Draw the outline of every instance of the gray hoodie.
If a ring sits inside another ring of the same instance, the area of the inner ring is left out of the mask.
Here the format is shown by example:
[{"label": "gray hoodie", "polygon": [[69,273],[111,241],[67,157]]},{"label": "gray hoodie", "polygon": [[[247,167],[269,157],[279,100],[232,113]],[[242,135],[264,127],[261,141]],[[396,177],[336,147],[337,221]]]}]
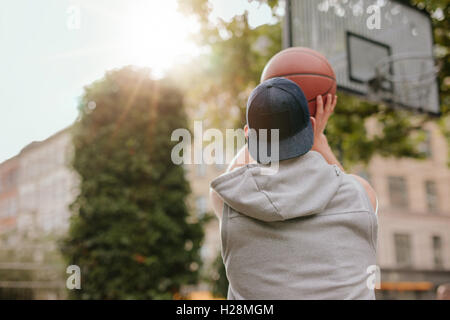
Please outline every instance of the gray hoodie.
[{"label": "gray hoodie", "polygon": [[261,175],[261,165],[253,164],[236,169],[213,180],[211,186],[224,200],[223,216],[221,222],[222,255],[226,268],[229,284],[228,299],[375,299],[374,292],[367,284],[371,275],[367,269],[376,264],[377,219],[364,188],[351,176],[341,172],[337,166],[329,165],[318,152],[311,151],[300,157],[280,162],[279,171],[273,175]]}]

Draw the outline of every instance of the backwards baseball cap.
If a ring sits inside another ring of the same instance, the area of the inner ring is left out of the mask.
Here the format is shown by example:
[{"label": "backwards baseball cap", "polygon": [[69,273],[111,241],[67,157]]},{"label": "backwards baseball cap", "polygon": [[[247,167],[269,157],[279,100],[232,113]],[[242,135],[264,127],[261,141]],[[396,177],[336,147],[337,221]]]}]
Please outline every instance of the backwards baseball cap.
[{"label": "backwards baseball cap", "polygon": [[[250,155],[260,163],[266,161],[261,161],[261,157],[269,157],[280,161],[298,157],[306,153],[312,148],[313,142],[313,131],[308,107],[308,103],[302,90],[296,83],[285,78],[276,77],[265,81],[258,85],[251,93],[247,103],[247,109],[246,114],[248,127],[251,131],[248,139]],[[278,155],[272,155],[272,143],[277,143],[272,138],[271,129],[278,129],[279,134]],[[262,129],[266,129],[265,134],[260,134]],[[263,150],[260,152],[261,145]]]}]

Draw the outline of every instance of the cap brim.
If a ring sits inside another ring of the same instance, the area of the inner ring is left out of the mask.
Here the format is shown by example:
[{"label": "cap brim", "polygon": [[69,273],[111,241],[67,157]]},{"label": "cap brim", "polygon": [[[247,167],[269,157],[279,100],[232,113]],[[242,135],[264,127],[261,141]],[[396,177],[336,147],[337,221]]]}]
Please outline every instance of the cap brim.
[{"label": "cap brim", "polygon": [[[294,135],[279,141],[279,155],[278,160],[280,161],[289,159],[301,156],[311,150],[314,141],[314,137],[312,125],[309,120],[307,127],[302,130]],[[262,163],[259,154],[259,145],[255,142],[257,146],[256,148],[253,148],[253,139],[248,138],[249,147],[249,151],[252,158],[257,160],[258,163]],[[271,155],[270,159],[275,159],[272,155],[271,148],[271,144],[270,141],[267,145],[267,154]]]}]

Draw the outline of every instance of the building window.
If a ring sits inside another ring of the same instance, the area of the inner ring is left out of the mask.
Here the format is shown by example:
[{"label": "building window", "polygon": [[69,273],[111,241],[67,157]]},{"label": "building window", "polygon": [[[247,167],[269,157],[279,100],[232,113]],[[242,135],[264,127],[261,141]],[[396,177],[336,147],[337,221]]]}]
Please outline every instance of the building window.
[{"label": "building window", "polygon": [[223,171],[225,168],[225,164],[221,163],[215,163],[215,166],[216,170],[221,171]]},{"label": "building window", "polygon": [[203,164],[197,164],[196,167],[196,173],[198,177],[202,177],[206,175],[206,165],[202,163]]},{"label": "building window", "polygon": [[15,188],[15,187],[17,183],[17,170],[9,170],[11,171],[5,173],[0,179],[0,193],[6,192],[11,189]]},{"label": "building window", "polygon": [[370,183],[371,181],[371,177],[368,171],[364,170],[361,170],[356,174],[365,180]]},{"label": "building window", "polygon": [[207,202],[205,197],[203,196],[199,196],[201,197],[197,197],[196,202],[196,209],[198,217],[203,217],[207,211]]},{"label": "building window", "polygon": [[441,237],[437,236],[433,236],[432,240],[433,242],[433,251],[434,265],[435,269],[442,269],[443,267],[442,245],[442,241]]},{"label": "building window", "polygon": [[390,202],[393,207],[402,208],[408,208],[408,195],[406,182],[405,178],[401,177],[391,176],[388,178],[389,192]]},{"label": "building window", "polygon": [[396,261],[398,267],[411,267],[412,265],[411,239],[409,234],[396,234],[395,233],[394,238]]},{"label": "building window", "polygon": [[435,182],[433,181],[426,181],[425,184],[426,193],[427,207],[430,212],[434,212],[438,211],[438,200],[437,187]]},{"label": "building window", "polygon": [[419,144],[418,149],[420,152],[424,153],[426,157],[431,157],[432,155],[432,135],[431,131],[427,130],[423,130],[425,136],[424,141]]},{"label": "building window", "polygon": [[16,216],[17,212],[17,200],[14,198],[10,199],[9,198],[8,205],[8,212],[7,216],[11,217]]}]

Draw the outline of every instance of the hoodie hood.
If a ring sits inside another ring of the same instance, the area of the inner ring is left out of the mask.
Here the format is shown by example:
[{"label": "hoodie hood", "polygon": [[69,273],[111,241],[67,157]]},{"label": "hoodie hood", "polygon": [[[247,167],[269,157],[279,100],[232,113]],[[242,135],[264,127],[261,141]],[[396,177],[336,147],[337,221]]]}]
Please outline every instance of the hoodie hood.
[{"label": "hoodie hood", "polygon": [[342,173],[336,165],[329,165],[320,154],[313,150],[302,156],[288,160],[280,161],[277,173],[270,175],[264,174],[261,169],[270,166],[258,164],[250,164],[220,176],[211,182],[211,187],[217,192],[227,205],[240,213],[255,219],[268,222],[273,221],[281,221],[315,214],[323,211],[336,193],[341,183]]}]

